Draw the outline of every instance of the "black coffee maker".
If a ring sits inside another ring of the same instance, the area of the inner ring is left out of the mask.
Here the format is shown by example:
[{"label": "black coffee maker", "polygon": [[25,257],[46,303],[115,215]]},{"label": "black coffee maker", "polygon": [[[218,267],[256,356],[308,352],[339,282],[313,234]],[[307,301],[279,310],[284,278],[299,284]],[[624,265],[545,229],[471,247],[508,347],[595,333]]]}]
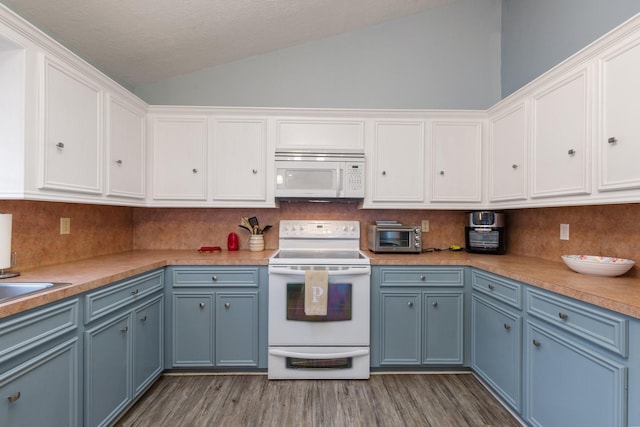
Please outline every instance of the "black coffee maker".
[{"label": "black coffee maker", "polygon": [[468,252],[476,253],[497,254],[504,254],[506,250],[505,219],[504,213],[492,211],[473,211],[468,213],[468,223],[465,229],[465,247]]}]

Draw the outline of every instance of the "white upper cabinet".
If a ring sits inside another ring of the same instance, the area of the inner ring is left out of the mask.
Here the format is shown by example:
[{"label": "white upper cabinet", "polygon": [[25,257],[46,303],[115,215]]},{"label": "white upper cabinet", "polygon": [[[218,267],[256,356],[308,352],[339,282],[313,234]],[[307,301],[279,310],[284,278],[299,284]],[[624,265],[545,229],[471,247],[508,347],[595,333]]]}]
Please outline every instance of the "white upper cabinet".
[{"label": "white upper cabinet", "polygon": [[562,75],[560,79],[553,79],[532,96],[532,180],[531,197],[564,196],[586,194],[590,193],[591,154],[590,156],[592,113],[592,89],[588,67],[581,67],[576,71]]},{"label": "white upper cabinet", "polygon": [[107,100],[106,118],[107,176],[107,196],[141,199],[145,197],[145,118],[146,112],[144,108],[132,104],[119,97],[108,95]]},{"label": "white upper cabinet", "polygon": [[482,122],[478,120],[434,120],[432,124],[431,165],[430,169],[432,187],[431,202],[482,202]]},{"label": "white upper cabinet", "polygon": [[423,203],[425,199],[425,123],[421,120],[374,120],[373,138],[366,152],[367,170],[367,176],[365,205],[382,206],[390,202],[410,205],[417,203]]},{"label": "white upper cabinet", "polygon": [[494,110],[489,113],[488,158],[489,202],[525,200],[527,196],[527,158],[526,151],[528,144],[528,112],[526,100],[513,104],[509,104],[502,108]]},{"label": "white upper cabinet", "polygon": [[640,167],[638,161],[640,157],[640,33],[615,45],[599,62],[599,92],[601,96],[600,105],[599,129],[595,152],[600,154],[598,190],[602,191],[640,188]]},{"label": "white upper cabinet", "polygon": [[42,178],[41,188],[91,193],[102,193],[102,89],[98,84],[76,70],[60,61],[43,54],[40,56],[41,100],[41,110],[40,145],[42,154],[41,165]]},{"label": "white upper cabinet", "polygon": [[[267,202],[267,182],[272,183],[268,176],[274,174],[273,167],[268,167],[267,159],[273,157],[270,152],[268,157],[267,134],[267,120],[262,118],[217,118],[213,120],[212,163],[213,198],[214,202],[255,202]],[[272,195],[269,203],[273,203]]]},{"label": "white upper cabinet", "polygon": [[189,115],[179,116],[159,116],[151,115],[150,122],[151,175],[152,199],[157,200],[176,200],[203,201],[207,201],[208,118],[204,116]]},{"label": "white upper cabinet", "polygon": [[301,118],[276,118],[276,151],[302,151],[325,152],[364,152],[364,119],[332,118]]}]

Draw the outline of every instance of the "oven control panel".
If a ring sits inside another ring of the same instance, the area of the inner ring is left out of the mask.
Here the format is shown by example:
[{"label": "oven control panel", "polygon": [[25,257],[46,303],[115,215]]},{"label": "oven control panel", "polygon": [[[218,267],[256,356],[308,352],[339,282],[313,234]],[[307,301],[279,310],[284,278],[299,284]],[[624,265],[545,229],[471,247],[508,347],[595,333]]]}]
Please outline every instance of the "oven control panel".
[{"label": "oven control panel", "polygon": [[280,239],[287,238],[342,238],[351,239],[360,237],[360,226],[359,221],[328,221],[284,220],[280,222],[280,228],[279,232]]}]

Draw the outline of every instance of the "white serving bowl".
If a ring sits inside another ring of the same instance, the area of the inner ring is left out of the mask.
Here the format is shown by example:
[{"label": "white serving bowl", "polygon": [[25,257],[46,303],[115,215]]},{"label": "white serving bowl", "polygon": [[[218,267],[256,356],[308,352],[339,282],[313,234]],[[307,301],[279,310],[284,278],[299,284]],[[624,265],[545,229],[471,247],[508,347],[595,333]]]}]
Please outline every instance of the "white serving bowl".
[{"label": "white serving bowl", "polygon": [[619,276],[627,272],[634,264],[634,260],[613,257],[609,257],[586,255],[563,255],[561,257],[568,267],[577,272],[591,275],[609,277]]}]

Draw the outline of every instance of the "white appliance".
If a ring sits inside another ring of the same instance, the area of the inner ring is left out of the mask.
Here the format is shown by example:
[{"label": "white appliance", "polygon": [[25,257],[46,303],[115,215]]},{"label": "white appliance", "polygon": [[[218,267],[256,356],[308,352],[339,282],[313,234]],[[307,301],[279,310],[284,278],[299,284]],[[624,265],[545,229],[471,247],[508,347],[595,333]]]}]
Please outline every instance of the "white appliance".
[{"label": "white appliance", "polygon": [[[370,361],[370,260],[359,250],[360,228],[358,221],[320,221],[286,220],[280,222],[279,251],[269,259],[269,332],[268,379],[369,379]],[[304,314],[304,297],[305,275],[306,270],[326,270],[328,274],[327,316],[308,316]]]},{"label": "white appliance", "polygon": [[339,198],[364,198],[364,154],[317,153],[295,152],[277,152],[275,158],[276,180],[275,196],[279,198],[297,198],[316,199]]}]

